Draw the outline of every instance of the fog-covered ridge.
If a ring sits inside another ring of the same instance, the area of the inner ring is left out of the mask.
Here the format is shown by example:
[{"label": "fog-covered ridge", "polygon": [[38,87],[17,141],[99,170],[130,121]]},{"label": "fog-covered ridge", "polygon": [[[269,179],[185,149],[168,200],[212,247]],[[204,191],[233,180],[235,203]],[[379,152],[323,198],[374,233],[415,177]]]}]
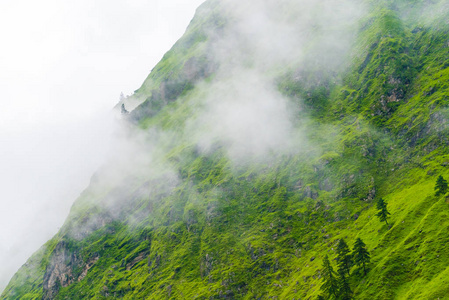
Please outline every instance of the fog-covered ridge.
[{"label": "fog-covered ridge", "polygon": [[[339,271],[338,280],[348,275],[344,293],[358,299],[434,299],[447,294],[447,208],[447,197],[434,192],[435,183],[439,176],[448,177],[447,111],[449,88],[446,84],[449,30],[439,14],[428,14],[433,9],[444,7],[444,3],[410,3],[406,1],[268,1],[207,1],[200,8],[184,35],[164,57],[134,94],[122,100],[132,113],[118,115],[121,125],[115,132],[114,154],[93,176],[89,186],[75,202],[61,231],[29,260],[13,279],[1,297],[17,297],[27,294],[31,298],[56,299],[149,298],[262,299],[335,298],[326,287],[325,258],[336,269],[340,269],[336,249],[345,240],[351,251],[358,239],[363,240],[371,257],[366,271],[351,263],[343,276]],[[378,218],[377,202],[386,202],[390,214],[387,221]]]}]

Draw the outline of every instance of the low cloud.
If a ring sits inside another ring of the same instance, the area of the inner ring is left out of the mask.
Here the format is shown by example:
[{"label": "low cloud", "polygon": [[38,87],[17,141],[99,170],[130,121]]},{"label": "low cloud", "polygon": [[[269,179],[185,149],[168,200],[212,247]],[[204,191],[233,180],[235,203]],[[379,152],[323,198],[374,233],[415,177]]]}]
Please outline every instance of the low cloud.
[{"label": "low cloud", "polygon": [[[167,154],[179,138],[193,139],[204,151],[208,151],[216,143],[224,145],[232,159],[238,162],[253,158],[270,158],[271,154],[290,153],[308,142],[305,136],[293,121],[301,107],[295,107],[278,90],[277,79],[289,69],[293,71],[309,68],[311,64],[330,71],[338,69],[344,62],[354,36],[354,25],[361,13],[360,5],[355,1],[306,0],[296,1],[238,1],[220,1],[229,21],[224,30],[215,40],[210,55],[220,67],[209,81],[197,85],[198,97],[193,101],[197,109],[182,133],[152,129],[144,132],[121,125],[118,129],[111,125],[98,131],[96,125],[76,131],[78,139],[67,135],[68,126],[53,123],[50,128],[58,128],[66,135],[59,141],[51,138],[35,156],[38,165],[24,163],[22,171],[11,165],[14,172],[3,173],[20,177],[22,173],[31,173],[26,167],[47,170],[39,164],[55,164],[49,181],[36,183],[36,187],[46,186],[37,194],[48,195],[48,202],[39,197],[34,201],[22,202],[28,210],[24,218],[29,218],[30,223],[22,222],[16,216],[6,217],[6,225],[16,228],[12,231],[17,237],[4,236],[0,242],[14,246],[0,248],[1,263],[6,277],[0,279],[0,287],[17,264],[31,254],[29,249],[37,249],[36,244],[55,233],[57,224],[61,224],[69,209],[70,203],[90,178],[84,174],[93,168],[97,169],[102,162],[109,161],[92,179],[91,191],[94,196],[88,201],[96,201],[109,211],[109,218],[118,218],[122,209],[141,193],[151,197],[151,189],[139,191],[139,184],[162,178],[164,182],[159,193],[170,192],[179,182],[177,171],[165,160]],[[28,187],[24,193],[16,193],[12,188],[2,195],[6,198],[16,199],[20,198],[31,199],[36,191]],[[39,230],[42,234],[37,237],[28,232],[33,224],[39,224],[39,219],[50,218],[57,216],[51,224],[46,223]],[[54,136],[51,132],[44,129],[20,136],[26,141],[37,135],[41,139],[47,135]],[[61,157],[71,162],[67,164],[55,161],[56,154],[73,150],[73,156]],[[86,222],[86,228],[79,228],[75,235],[94,229],[100,223]],[[111,128],[115,135],[114,142],[107,144],[99,138],[111,134]],[[29,177],[22,176],[23,181],[46,177],[35,174]],[[13,252],[17,252],[17,260],[10,264],[6,261],[13,257]],[[21,151],[20,147],[33,147],[27,143],[19,143],[16,150]],[[12,205],[6,210],[20,210],[22,205]],[[108,195],[100,195],[105,190],[119,188]],[[58,193],[47,193],[56,185]],[[26,152],[14,158],[27,157],[30,153]],[[120,191],[122,187],[127,190],[125,197]],[[65,178],[57,174],[68,174],[74,174]],[[111,149],[111,155],[104,153],[105,149]],[[87,126],[89,122],[77,119]],[[46,153],[45,148],[56,152]]]},{"label": "low cloud", "polygon": [[197,87],[202,92],[197,96],[201,104],[196,118],[187,128],[187,132],[193,132],[202,148],[206,150],[216,143],[226,146],[230,157],[240,160],[255,156],[269,158],[271,154],[279,154],[292,153],[308,143],[302,128],[295,127],[294,120],[302,109],[298,103],[294,104],[279,92],[277,84],[279,77],[290,71],[294,73],[307,72],[336,72],[343,69],[356,34],[357,22],[363,14],[363,7],[355,1],[333,1],[327,0],[311,1],[307,0],[295,1],[286,0],[282,1],[266,0],[262,1],[220,1],[221,9],[228,21],[220,34],[212,33],[214,41],[210,55],[220,67],[211,81]]},{"label": "low cloud", "polygon": [[289,111],[287,101],[276,89],[273,83],[263,78],[256,70],[239,70],[238,74],[228,78],[218,78],[214,83],[207,87],[205,107],[198,118],[190,124],[191,130],[197,133],[200,147],[206,150],[211,148],[216,141],[227,147],[231,157],[235,159],[242,159],[249,156],[263,157],[270,154],[270,152],[288,148],[292,138],[292,125],[291,120],[292,116]]}]

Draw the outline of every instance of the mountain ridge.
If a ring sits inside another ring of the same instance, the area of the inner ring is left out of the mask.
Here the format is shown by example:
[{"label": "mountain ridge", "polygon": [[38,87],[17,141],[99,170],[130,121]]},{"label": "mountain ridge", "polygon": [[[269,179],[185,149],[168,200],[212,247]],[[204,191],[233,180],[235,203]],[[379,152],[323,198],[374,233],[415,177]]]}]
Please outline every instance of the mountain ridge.
[{"label": "mountain ridge", "polygon": [[[126,149],[94,176],[90,185],[75,203],[66,222],[57,235],[44,246],[19,270],[3,293],[0,299],[26,299],[185,298],[218,299],[315,298],[322,294],[322,261],[327,253],[334,266],[335,248],[340,239],[345,239],[351,248],[357,237],[363,238],[372,257],[366,277],[360,276],[354,267],[350,283],[356,299],[444,299],[449,293],[447,281],[449,255],[444,251],[448,240],[448,201],[446,196],[434,196],[434,186],[438,175],[449,176],[447,111],[449,90],[446,84],[449,30],[443,19],[448,14],[443,1],[430,4],[419,1],[367,1],[348,15],[349,23],[340,16],[333,17],[333,3],[301,1],[305,8],[302,16],[294,1],[285,1],[280,9],[274,0],[250,8],[256,18],[243,10],[234,15],[238,2],[207,1],[198,12],[185,35],[155,68],[133,97],[145,100],[128,116],[123,134]],[[385,198],[391,214],[388,226],[377,220],[375,200]],[[271,40],[279,41],[300,29],[301,33],[292,40],[288,50],[279,52],[284,45],[270,45]],[[258,25],[241,32],[242,43],[229,43],[228,38],[252,22]],[[319,31],[333,21],[340,32]],[[291,19],[280,27],[278,19],[291,11]],[[427,13],[438,7],[441,15],[429,20]],[[344,12],[355,6],[352,1],[343,1]]]}]

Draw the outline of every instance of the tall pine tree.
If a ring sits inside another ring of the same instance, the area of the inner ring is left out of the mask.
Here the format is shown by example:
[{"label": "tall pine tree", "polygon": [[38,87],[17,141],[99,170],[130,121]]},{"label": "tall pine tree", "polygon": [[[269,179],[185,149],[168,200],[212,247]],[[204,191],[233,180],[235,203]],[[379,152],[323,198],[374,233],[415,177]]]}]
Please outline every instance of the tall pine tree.
[{"label": "tall pine tree", "polygon": [[387,226],[388,225],[388,221],[387,220],[389,214],[390,216],[390,212],[387,209],[387,203],[381,198],[380,197],[377,203],[377,207],[378,211],[376,215],[381,221],[386,222]]},{"label": "tall pine tree", "polygon": [[446,194],[448,190],[448,182],[440,175],[437,180],[436,183],[434,190],[435,188],[435,196],[438,196]]},{"label": "tall pine tree", "polygon": [[338,281],[335,273],[327,255],[326,255],[323,261],[323,278],[324,282],[322,286],[321,285],[321,290],[322,290],[327,294],[328,298],[332,298],[333,297],[337,298],[339,289],[338,285]]},{"label": "tall pine tree", "polygon": [[370,261],[370,255],[368,251],[364,242],[359,238],[357,238],[356,243],[355,241],[352,257],[353,255],[354,263],[359,267],[363,267],[364,275],[367,275],[366,266]]},{"label": "tall pine tree", "polygon": [[352,263],[352,259],[351,257],[349,248],[344,239],[340,239],[339,243],[337,247],[337,252],[338,270],[342,270],[348,275],[350,274],[350,270]]},{"label": "tall pine tree", "polygon": [[339,282],[338,299],[341,300],[348,300],[353,299],[352,295],[353,293],[350,287],[349,280],[349,276],[347,276],[344,270],[339,269],[338,271],[339,275]]},{"label": "tall pine tree", "polygon": [[352,260],[349,248],[344,239],[340,239],[339,243],[337,247],[337,253],[338,269],[337,271],[339,276],[339,280],[338,299],[352,299],[352,291],[350,287],[349,282],[350,269],[352,264]]}]

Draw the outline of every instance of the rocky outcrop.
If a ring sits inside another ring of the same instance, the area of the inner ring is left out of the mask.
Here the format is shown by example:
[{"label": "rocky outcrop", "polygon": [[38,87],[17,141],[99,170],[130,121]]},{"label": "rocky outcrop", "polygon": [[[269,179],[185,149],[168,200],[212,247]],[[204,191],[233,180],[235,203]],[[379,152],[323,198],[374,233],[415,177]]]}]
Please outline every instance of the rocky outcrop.
[{"label": "rocky outcrop", "polygon": [[54,299],[55,295],[59,292],[60,288],[68,286],[74,282],[75,280],[73,273],[74,266],[78,264],[80,259],[77,254],[69,249],[69,245],[65,242],[60,242],[55,248],[51,257],[44,276],[43,285],[43,300],[49,299]]},{"label": "rocky outcrop", "polygon": [[[94,255],[84,263],[77,251],[71,249],[70,244],[64,241],[57,244],[50,258],[43,280],[43,300],[50,300],[55,298],[61,288],[62,287],[66,287],[75,282],[80,281],[85,278],[88,272],[95,264],[99,259],[99,255]],[[75,270],[81,270],[81,273],[76,273]]]}]

